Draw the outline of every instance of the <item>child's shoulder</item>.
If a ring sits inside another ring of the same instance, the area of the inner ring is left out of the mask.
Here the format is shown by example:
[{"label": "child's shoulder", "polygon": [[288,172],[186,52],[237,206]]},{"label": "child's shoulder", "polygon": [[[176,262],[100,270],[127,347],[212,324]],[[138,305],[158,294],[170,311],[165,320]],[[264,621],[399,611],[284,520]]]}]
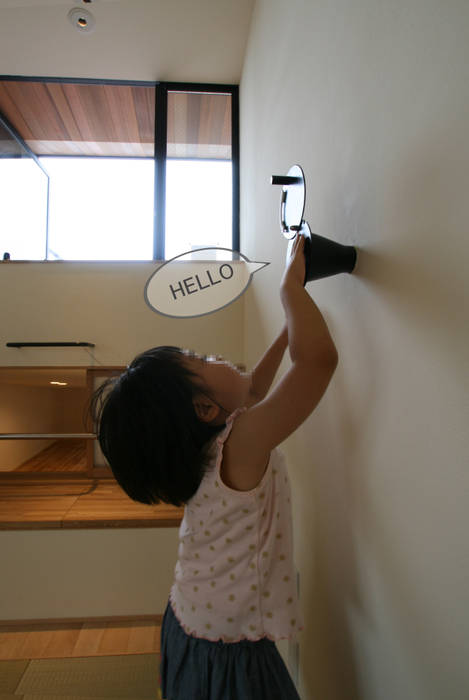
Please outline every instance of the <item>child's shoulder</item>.
[{"label": "child's shoulder", "polygon": [[223,447],[223,455],[220,470],[222,481],[231,488],[240,491],[248,491],[254,489],[262,479],[269,463],[270,451],[260,453],[254,447],[252,440],[248,439],[247,425],[250,417],[248,409],[237,417]]}]

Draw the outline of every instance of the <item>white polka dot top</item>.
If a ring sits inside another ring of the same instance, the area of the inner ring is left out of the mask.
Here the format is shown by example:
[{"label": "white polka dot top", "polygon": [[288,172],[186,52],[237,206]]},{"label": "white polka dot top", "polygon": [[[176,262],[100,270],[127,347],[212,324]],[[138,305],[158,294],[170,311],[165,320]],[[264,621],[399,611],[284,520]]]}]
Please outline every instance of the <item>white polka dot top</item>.
[{"label": "white polka dot top", "polygon": [[303,626],[297,593],[296,576],[293,560],[293,546],[290,484],[283,454],[276,448],[272,451],[267,469],[259,485],[251,491],[236,491],[223,483],[220,474],[223,446],[230,432],[235,418],[246,408],[235,411],[228,419],[225,429],[216,438],[211,446],[210,465],[195,495],[186,505],[184,517],[180,527],[178,559],[170,599],[174,613],[187,634],[212,641],[235,642],[245,639],[256,641],[264,637],[274,640],[294,639]]}]

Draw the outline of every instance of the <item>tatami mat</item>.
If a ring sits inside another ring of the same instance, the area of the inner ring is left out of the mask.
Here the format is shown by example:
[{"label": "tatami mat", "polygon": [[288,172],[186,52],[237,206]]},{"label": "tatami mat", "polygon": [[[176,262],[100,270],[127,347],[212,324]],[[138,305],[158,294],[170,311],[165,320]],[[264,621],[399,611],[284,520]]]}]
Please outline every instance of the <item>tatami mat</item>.
[{"label": "tatami mat", "polygon": [[7,700],[9,694],[13,695],[15,692],[30,662],[27,660],[13,660],[11,661],[0,661],[0,700]]},{"label": "tatami mat", "polygon": [[[24,700],[90,700],[119,700],[125,698],[133,700],[154,700],[158,698],[159,664],[159,655],[155,654],[140,655],[59,659],[41,659],[28,662],[15,662],[25,664],[18,684],[19,667],[10,671],[11,677],[6,685],[2,683],[0,691],[14,694],[15,700],[22,696]],[[16,677],[17,686],[11,686]],[[11,666],[14,662],[1,662]]]}]

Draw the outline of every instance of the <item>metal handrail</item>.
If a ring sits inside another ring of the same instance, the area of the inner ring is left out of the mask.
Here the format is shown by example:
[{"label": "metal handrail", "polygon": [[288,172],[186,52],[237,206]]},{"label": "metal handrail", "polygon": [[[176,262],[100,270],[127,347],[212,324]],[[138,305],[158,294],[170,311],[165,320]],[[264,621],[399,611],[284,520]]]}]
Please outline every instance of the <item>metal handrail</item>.
[{"label": "metal handrail", "polygon": [[92,433],[0,433],[0,440],[15,439],[64,439],[69,438],[92,439],[96,439],[96,434]]},{"label": "metal handrail", "polygon": [[7,342],[6,345],[8,347],[13,347],[17,348],[26,347],[95,347],[95,343],[85,342]]}]

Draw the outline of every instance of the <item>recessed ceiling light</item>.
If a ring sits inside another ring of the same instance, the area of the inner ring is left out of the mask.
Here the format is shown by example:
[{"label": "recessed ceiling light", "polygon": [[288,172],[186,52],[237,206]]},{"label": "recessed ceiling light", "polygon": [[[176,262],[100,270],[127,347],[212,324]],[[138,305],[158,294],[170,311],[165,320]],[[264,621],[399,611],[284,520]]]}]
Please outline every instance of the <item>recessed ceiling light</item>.
[{"label": "recessed ceiling light", "polygon": [[94,17],[88,10],[84,9],[75,8],[68,13],[68,17],[73,26],[79,31],[84,32],[92,32],[95,26],[95,21]]}]

